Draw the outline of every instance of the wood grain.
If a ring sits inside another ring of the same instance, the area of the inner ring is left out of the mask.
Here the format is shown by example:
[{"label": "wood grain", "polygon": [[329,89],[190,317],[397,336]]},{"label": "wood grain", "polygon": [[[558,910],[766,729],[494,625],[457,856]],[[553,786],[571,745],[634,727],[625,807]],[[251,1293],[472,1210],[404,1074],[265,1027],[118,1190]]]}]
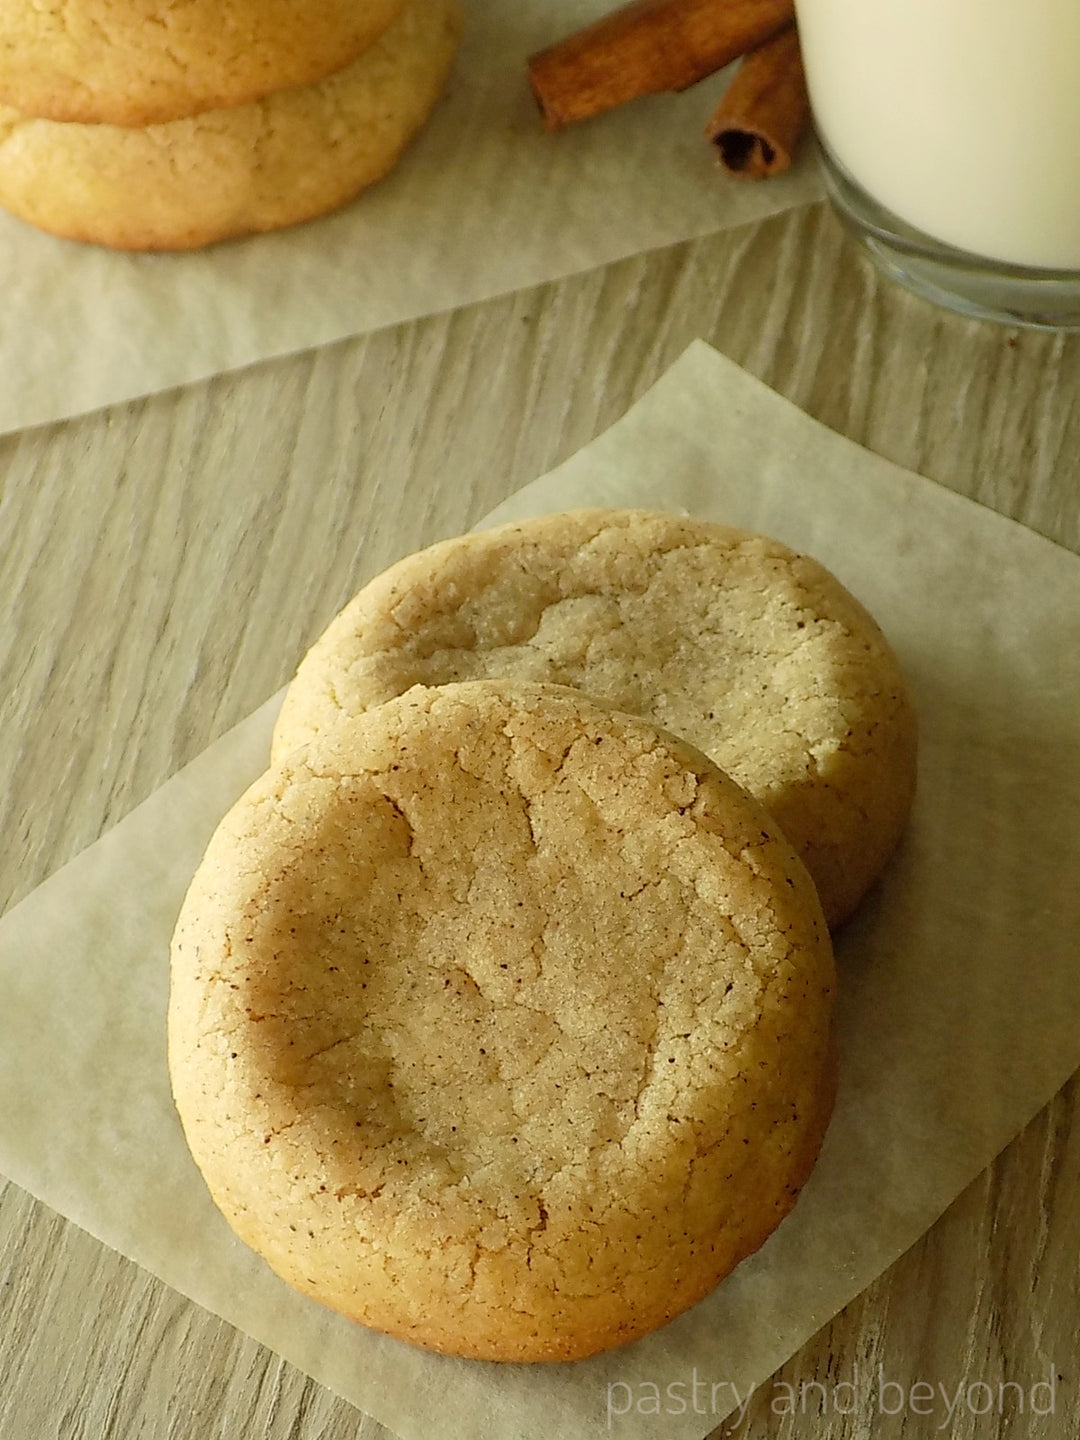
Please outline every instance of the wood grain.
[{"label": "wood grain", "polygon": [[[468,527],[501,499],[571,453],[620,416],[696,336],[704,338],[826,425],[1080,552],[1080,337],[1006,331],[942,313],[879,280],[820,206],[781,219],[650,254],[548,286],[285,359],[70,422],[0,439],[0,824],[0,905],[14,903],[281,685],[327,619],[366,577],[405,551]],[[0,1435],[6,1440],[225,1440],[377,1440],[380,1427],[9,1185],[0,1192]],[[1055,1415],[955,1413],[952,1436],[1046,1438],[1080,1433],[1076,1340],[1080,1286],[1080,1083],[1073,1081],[911,1252],[789,1362],[775,1379],[789,1385],[881,1375],[896,1384],[1031,1383],[1056,1375]],[[946,1414],[824,1414],[776,1415],[766,1386],[729,1434],[904,1437],[936,1434]]]}]

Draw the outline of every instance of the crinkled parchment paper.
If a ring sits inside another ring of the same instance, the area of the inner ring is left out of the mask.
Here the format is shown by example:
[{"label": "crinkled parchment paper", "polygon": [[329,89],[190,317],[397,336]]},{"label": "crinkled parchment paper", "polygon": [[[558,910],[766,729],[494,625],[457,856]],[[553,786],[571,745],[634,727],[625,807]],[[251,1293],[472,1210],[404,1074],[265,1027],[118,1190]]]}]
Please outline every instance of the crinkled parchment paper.
[{"label": "crinkled parchment paper", "polygon": [[[229,1234],[190,1163],[170,1101],[164,1059],[167,941],[187,880],[220,813],[264,765],[274,701],[214,745],[107,835],[25,900],[0,925],[0,1169],[100,1238],[274,1349],[411,1440],[513,1437],[517,1440],[578,1440],[608,1432],[607,1400],[615,1399],[610,1434],[697,1437],[718,1423],[732,1384],[744,1396],[909,1246],[1080,1065],[1080,974],[1075,963],[1080,901],[1072,860],[1080,791],[1080,559],[1028,531],[836,437],[698,342],[617,426],[499,509],[499,520],[582,503],[658,505],[761,529],[819,556],[873,610],[900,652],[916,691],[922,726],[920,797],[903,851],[840,940],[841,1089],[819,1166],[791,1218],[709,1298],[654,1337],[594,1360],[550,1367],[497,1366],[436,1357],[361,1330],[293,1294]],[[689,1385],[708,1384],[710,1414],[674,1413],[667,1386]],[[636,1413],[646,1383],[661,1387],[663,1419]]]},{"label": "crinkled parchment paper", "polygon": [[770,215],[821,196],[817,167],[807,147],[789,176],[757,185],[722,175],[701,132],[726,82],[719,76],[679,95],[654,96],[555,135],[544,133],[524,75],[527,56],[612,8],[614,0],[466,0],[466,35],[447,95],[394,174],[339,214],[298,228],[183,255],[126,255],[49,237],[0,212],[0,432],[51,421],[280,355],[548,281],[630,255]]}]

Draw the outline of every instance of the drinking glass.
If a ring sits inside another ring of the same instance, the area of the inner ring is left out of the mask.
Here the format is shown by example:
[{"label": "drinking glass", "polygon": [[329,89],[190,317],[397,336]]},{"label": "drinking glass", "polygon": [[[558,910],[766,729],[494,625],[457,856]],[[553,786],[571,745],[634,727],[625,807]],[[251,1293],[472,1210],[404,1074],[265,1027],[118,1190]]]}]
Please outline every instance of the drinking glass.
[{"label": "drinking glass", "polygon": [[795,0],[804,60],[829,193],[840,215],[881,268],[917,293],[970,315],[1048,328],[1080,327],[1080,0]]}]

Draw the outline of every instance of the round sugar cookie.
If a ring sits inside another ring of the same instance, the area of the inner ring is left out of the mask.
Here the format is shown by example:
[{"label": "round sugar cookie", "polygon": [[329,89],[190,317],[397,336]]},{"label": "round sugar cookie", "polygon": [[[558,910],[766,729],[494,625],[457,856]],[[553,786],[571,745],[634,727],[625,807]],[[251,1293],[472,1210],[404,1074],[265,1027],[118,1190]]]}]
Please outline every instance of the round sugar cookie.
[{"label": "round sugar cookie", "polygon": [[765,812],[697,751],[638,718],[616,714],[562,687],[482,682],[413,691],[341,726],[270,770],[234,807],[212,840],[185,900],[173,942],[168,1051],[174,1095],[193,1156],[232,1228],[295,1288],[372,1328],[436,1350],[489,1360],[569,1360],[637,1338],[692,1305],[763,1241],[793,1205],[819,1150],[833,1099],[832,951],[813,883]]},{"label": "round sugar cookie", "polygon": [[0,101],[27,115],[59,121],[141,126],[182,118],[202,111],[248,103],[280,89],[311,84],[352,63],[402,11],[403,0],[173,0],[5,0],[0,9]]},{"label": "round sugar cookie", "polygon": [[262,101],[143,128],[73,124],[30,118],[0,106],[0,204],[27,222],[61,236],[123,249],[178,250],[303,222],[341,206],[387,173],[427,118],[444,87],[460,35],[460,0],[411,0],[407,8],[376,43],[347,68],[314,85],[276,92]]},{"label": "round sugar cookie", "polygon": [[915,777],[915,717],[898,663],[876,623],[819,563],[771,539],[702,521],[646,510],[584,510],[552,515],[443,542],[404,559],[373,580],[337,617],[303,660],[286,696],[273,741],[278,758],[348,714],[362,712],[413,686],[500,676],[571,685],[616,708],[648,717],[700,748],[765,806],[777,820],[816,881],[827,918],[834,927],[850,914],[895,847],[910,809]]}]

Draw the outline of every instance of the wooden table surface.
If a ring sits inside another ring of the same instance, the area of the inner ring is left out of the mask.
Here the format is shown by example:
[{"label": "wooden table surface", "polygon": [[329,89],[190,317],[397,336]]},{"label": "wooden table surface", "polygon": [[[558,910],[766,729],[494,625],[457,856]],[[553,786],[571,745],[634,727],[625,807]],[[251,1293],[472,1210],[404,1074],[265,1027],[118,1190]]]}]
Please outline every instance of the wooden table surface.
[{"label": "wooden table surface", "polygon": [[[468,528],[497,502],[570,454],[615,420],[699,336],[833,429],[1080,552],[1080,337],[1003,330],[938,311],[879,280],[821,205],[777,219],[612,265],[596,272],[275,362],[75,420],[0,439],[0,822],[0,908],[12,905],[284,683],[301,652],[364,579],[404,552]],[[820,1333],[775,1376],[806,1402],[785,1416],[787,1390],[770,1385],[716,1435],[1062,1437],[1080,1435],[1080,1085],[1075,1078],[909,1253]],[[377,1440],[383,1428],[7,1183],[0,1191],[0,1437],[5,1440]],[[851,1379],[857,1365],[860,1381],[970,1387],[950,1418],[939,1393],[845,1414],[848,1392],[801,1389]],[[1019,1413],[1016,1388],[1053,1380],[1053,1414]]]}]

